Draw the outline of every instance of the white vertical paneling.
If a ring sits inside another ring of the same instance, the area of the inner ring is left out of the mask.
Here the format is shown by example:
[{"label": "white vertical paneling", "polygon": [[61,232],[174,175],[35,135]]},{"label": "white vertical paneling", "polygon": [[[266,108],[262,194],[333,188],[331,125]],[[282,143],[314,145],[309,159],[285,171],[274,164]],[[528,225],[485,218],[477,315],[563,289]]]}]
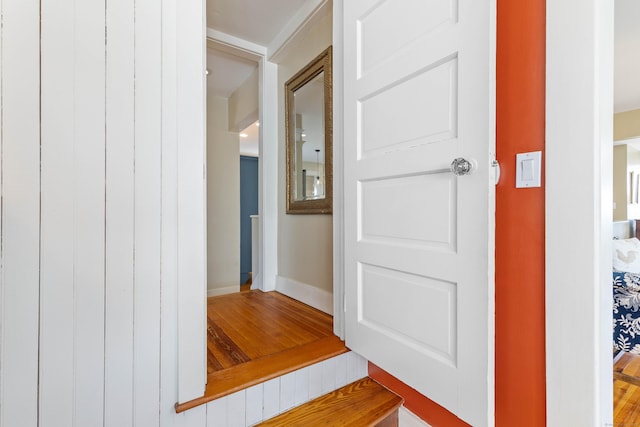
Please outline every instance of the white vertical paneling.
[{"label": "white vertical paneling", "polygon": [[39,69],[39,0],[4,0],[0,3],[2,19],[0,42],[0,71],[1,127],[1,159],[0,164],[2,191],[0,305],[0,426],[14,426],[35,427],[37,423],[38,346],[39,248],[40,124],[39,101],[40,82]]},{"label": "white vertical paneling", "polygon": [[278,414],[279,413],[280,405],[279,401],[280,399],[280,378],[276,378],[263,383],[263,419],[268,419]]},{"label": "white vertical paneling", "polygon": [[336,357],[335,384],[336,389],[344,386],[348,384],[347,379],[348,375],[347,364],[347,357],[348,352],[343,354]]},{"label": "white vertical paneling", "polygon": [[246,390],[242,390],[226,396],[227,408],[227,427],[246,427]]},{"label": "white vertical paneling", "polygon": [[41,255],[40,272],[41,288],[40,311],[40,348],[39,391],[40,405],[39,414],[41,427],[73,426],[75,357],[74,341],[75,321],[74,283],[75,225],[74,195],[76,174],[73,167],[75,156],[75,73],[75,13],[73,0],[41,0]]},{"label": "white vertical paneling", "polygon": [[[177,253],[178,245],[178,205],[177,190],[178,186],[177,91],[177,35],[178,31],[177,12],[185,0],[170,0],[162,0],[162,138],[161,142],[162,152],[162,172],[161,181],[162,193],[161,216],[161,300],[161,314],[160,318],[161,340],[160,427],[205,427],[207,422],[207,406],[204,405],[176,415],[174,405],[178,400],[178,273]],[[190,285],[198,287],[197,282]]]},{"label": "white vertical paneling", "polygon": [[295,383],[296,374],[295,372],[291,372],[280,377],[280,396],[279,411],[284,412],[294,407],[295,403],[296,381]]},{"label": "white vertical paneling", "polygon": [[105,255],[106,267],[105,312],[105,395],[104,402],[106,427],[132,426],[133,422],[133,324],[134,254],[134,0],[108,0],[106,10],[107,33],[106,56],[106,235]]},{"label": "white vertical paneling", "polygon": [[349,383],[362,378],[366,376],[366,360],[354,353],[349,352],[306,367],[273,379],[241,391],[212,401],[207,404],[207,427],[250,426],[273,417],[325,394],[338,389]]},{"label": "white vertical paneling", "polygon": [[[205,386],[204,291],[204,192],[202,166],[204,155],[204,1],[153,0],[3,0],[0,4],[3,19],[1,51],[2,93],[2,250],[0,354],[0,425],[49,426],[134,425],[198,427],[206,426],[206,407],[175,415],[179,379]],[[191,321],[188,333],[178,336],[178,275],[185,296],[196,304],[179,306]],[[191,355],[194,368],[178,375],[178,347]],[[181,267],[178,271],[178,234],[181,240]]]},{"label": "white vertical paneling", "polygon": [[204,169],[205,149],[205,49],[204,0],[189,0],[181,3],[177,10],[177,98],[177,136],[179,144],[178,171],[178,313],[179,402],[184,402],[202,395],[205,387],[206,369],[206,277],[205,264],[206,260],[205,193]]},{"label": "white vertical paneling", "polygon": [[326,394],[335,389],[336,369],[336,358],[332,358],[326,360],[322,362],[322,394]]},{"label": "white vertical paneling", "polygon": [[166,424],[162,421],[160,425],[162,427],[168,426],[173,427],[207,427],[207,421],[206,414],[207,416],[206,406],[204,405],[197,407],[179,414],[176,414],[173,406],[165,409],[173,410],[173,418],[170,424]]},{"label": "white vertical paneling", "polygon": [[136,0],[135,7],[135,226],[134,326],[134,425],[155,425],[159,424],[160,344],[160,240],[161,224],[160,220],[161,204],[161,48],[161,4],[156,0]]},{"label": "white vertical paneling", "polygon": [[103,426],[104,366],[104,278],[105,146],[105,9],[104,0],[86,0],[81,2],[75,2],[74,19],[74,60],[73,64],[74,86],[74,154],[71,165],[67,162],[74,175],[73,205],[74,215],[74,321],[74,426]]},{"label": "white vertical paneling", "polygon": [[347,357],[347,383],[351,383],[360,379],[368,375],[368,371],[367,360],[362,357],[356,353],[352,351],[346,353]]},{"label": "white vertical paneling", "polygon": [[[175,413],[174,405],[179,399],[179,380],[178,339],[179,335],[178,296],[178,166],[179,143],[177,136],[177,119],[178,111],[177,36],[181,25],[190,25],[190,22],[177,21],[178,10],[184,6],[185,0],[162,0],[162,167],[161,246],[161,341],[160,426],[187,427],[205,427],[207,422],[207,406],[204,405],[179,414]],[[194,286],[204,292],[204,284],[188,283],[183,286]],[[202,334],[206,333],[204,327],[207,312],[203,312]],[[202,337],[200,342],[204,348],[206,338]],[[184,116],[184,125],[188,122],[188,116]],[[203,0],[188,0],[197,3]],[[206,235],[203,227],[201,235]],[[201,9],[202,19],[205,13]],[[196,333],[192,339],[198,339]],[[204,385],[204,376],[200,379]],[[196,340],[195,347],[199,346]]]},{"label": "white vertical paneling", "polygon": [[296,406],[301,404],[309,400],[309,370],[310,369],[306,368],[295,371],[295,398],[294,405]]},{"label": "white vertical paneling", "polygon": [[308,396],[310,400],[314,399],[318,397],[322,394],[322,362],[320,363],[309,366],[309,396]]},{"label": "white vertical paneling", "polygon": [[263,421],[263,384],[259,384],[246,389],[246,425],[253,425]]},{"label": "white vertical paneling", "polygon": [[178,290],[177,250],[178,240],[177,194],[178,174],[177,168],[178,148],[176,125],[177,97],[176,51],[177,21],[177,0],[162,0],[163,19],[162,26],[162,138],[161,142],[162,152],[162,175],[161,180],[162,194],[161,217],[161,323],[161,382],[160,386],[161,402],[161,425],[187,425],[177,422],[181,415],[176,415],[173,406],[178,400],[178,314],[177,310]]},{"label": "white vertical paneling", "polygon": [[227,397],[223,397],[210,402],[206,405],[207,409],[207,427],[228,426],[228,418],[227,401]]}]

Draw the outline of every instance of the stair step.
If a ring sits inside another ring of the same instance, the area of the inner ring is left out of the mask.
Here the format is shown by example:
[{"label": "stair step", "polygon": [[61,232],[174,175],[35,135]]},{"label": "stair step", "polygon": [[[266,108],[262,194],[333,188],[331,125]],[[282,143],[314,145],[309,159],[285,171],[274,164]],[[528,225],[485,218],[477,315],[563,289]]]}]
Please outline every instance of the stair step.
[{"label": "stair step", "polygon": [[320,397],[261,423],[257,426],[302,426],[306,427],[321,426],[394,427],[398,425],[398,409],[403,402],[402,398],[391,392],[370,378],[367,377]]}]

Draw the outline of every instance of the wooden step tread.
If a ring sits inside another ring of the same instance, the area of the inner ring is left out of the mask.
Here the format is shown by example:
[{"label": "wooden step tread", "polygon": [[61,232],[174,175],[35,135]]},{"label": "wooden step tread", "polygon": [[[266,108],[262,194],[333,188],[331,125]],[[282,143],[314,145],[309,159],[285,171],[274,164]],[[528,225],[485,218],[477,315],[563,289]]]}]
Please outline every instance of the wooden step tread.
[{"label": "wooden step tread", "polygon": [[332,335],[309,343],[299,347],[292,348],[282,352],[264,357],[220,371],[216,371],[208,375],[206,388],[204,396],[176,405],[176,412],[182,412],[235,392],[308,366],[339,355],[349,351],[338,337]]},{"label": "wooden step tread", "polygon": [[397,411],[403,402],[402,398],[391,392],[373,380],[367,377],[320,397],[264,422],[257,426],[303,426],[307,427],[320,426],[356,426],[360,427],[373,426],[397,426]]}]

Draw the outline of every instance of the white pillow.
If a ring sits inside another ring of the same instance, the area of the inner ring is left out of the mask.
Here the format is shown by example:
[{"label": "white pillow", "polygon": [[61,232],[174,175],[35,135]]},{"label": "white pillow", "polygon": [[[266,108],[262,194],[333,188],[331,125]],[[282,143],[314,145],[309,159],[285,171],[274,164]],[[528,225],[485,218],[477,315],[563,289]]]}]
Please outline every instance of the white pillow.
[{"label": "white pillow", "polygon": [[613,240],[613,269],[616,271],[621,271],[635,273],[640,273],[640,241],[636,238],[632,238],[626,239]]}]

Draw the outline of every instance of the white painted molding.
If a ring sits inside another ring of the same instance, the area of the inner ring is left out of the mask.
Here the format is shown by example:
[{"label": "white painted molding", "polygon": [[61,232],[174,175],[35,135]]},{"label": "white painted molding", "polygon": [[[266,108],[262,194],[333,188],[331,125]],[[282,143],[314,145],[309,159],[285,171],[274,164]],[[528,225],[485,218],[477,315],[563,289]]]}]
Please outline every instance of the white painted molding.
[{"label": "white painted molding", "polygon": [[[546,341],[546,420],[549,427],[572,425],[589,426],[612,425],[612,406],[611,263],[611,226],[613,86],[613,2],[606,0],[567,0],[562,2],[547,2],[546,37],[546,189],[545,273]],[[567,168],[568,159],[572,164],[581,166]]]},{"label": "white painted molding", "polygon": [[277,62],[280,54],[285,50],[287,46],[305,26],[312,24],[317,19],[321,18],[329,9],[330,5],[327,0],[307,0],[296,14],[284,27],[280,32],[271,42],[268,47],[266,58],[270,61]]},{"label": "white painted molding", "polygon": [[343,340],[345,337],[345,293],[344,258],[344,166],[343,161],[344,155],[343,128],[343,29],[342,0],[334,0],[333,5],[333,62],[332,78],[333,86],[333,127],[333,299],[334,333]]},{"label": "white painted molding", "polygon": [[252,288],[267,291],[275,289],[275,278],[277,271],[277,221],[278,207],[277,203],[278,171],[278,100],[277,65],[266,60],[267,48],[207,27],[207,46],[249,59],[257,61],[259,65],[259,120],[261,124],[260,128],[259,149],[259,176],[258,261],[258,273],[254,275]]},{"label": "white painted molding", "polygon": [[277,65],[263,58],[259,64],[259,112],[260,116],[259,165],[259,231],[259,274],[254,278],[255,288],[265,291],[275,290],[276,282],[278,259],[278,249],[277,245],[278,233],[278,136],[278,102]]},{"label": "white painted molding", "polygon": [[613,143],[614,146],[621,145],[640,145],[640,137],[633,137],[631,138],[623,139],[619,140],[615,140]]},{"label": "white painted molding", "polygon": [[207,43],[208,47],[212,47],[225,52],[238,56],[257,61],[261,58],[267,55],[267,48],[261,45],[254,43],[245,40],[208,27],[206,30]]},{"label": "white painted molding", "polygon": [[220,284],[215,287],[207,290],[207,297],[211,297],[235,293],[240,291],[240,285],[236,284],[232,285],[226,284]]},{"label": "white painted molding", "polygon": [[[176,9],[175,32],[175,45],[169,43],[170,48],[175,46],[175,92],[170,88],[172,96],[165,103],[175,103],[175,111],[171,105],[166,111],[172,114],[162,120],[175,120],[175,129],[178,146],[177,167],[177,259],[178,305],[178,399],[182,403],[203,396],[206,383],[206,289],[206,194],[205,178],[206,84],[205,5],[203,0],[181,1]],[[174,70],[167,70],[171,76]],[[173,58],[174,52],[168,52]],[[171,139],[174,135],[166,135]]]},{"label": "white painted molding", "polygon": [[328,314],[333,315],[333,295],[326,291],[308,284],[304,283],[288,278],[281,276],[276,276],[276,291],[306,304]]}]

